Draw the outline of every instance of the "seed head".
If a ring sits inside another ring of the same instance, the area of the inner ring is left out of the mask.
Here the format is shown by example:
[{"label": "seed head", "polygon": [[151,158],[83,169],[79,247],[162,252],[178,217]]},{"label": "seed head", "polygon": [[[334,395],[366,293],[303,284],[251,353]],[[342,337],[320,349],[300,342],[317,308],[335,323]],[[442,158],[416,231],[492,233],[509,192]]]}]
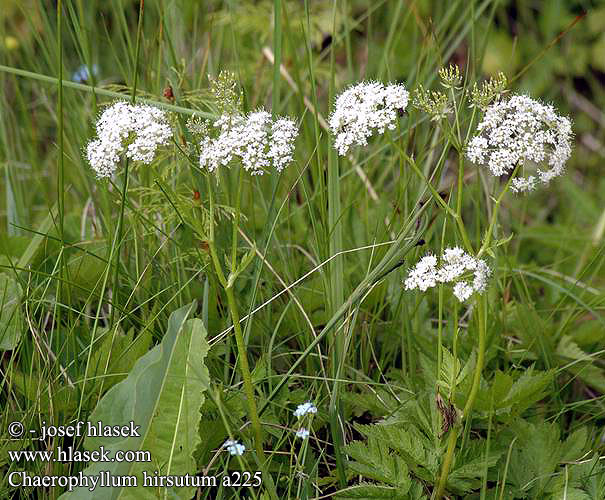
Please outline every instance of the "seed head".
[{"label": "seed head", "polygon": [[462,82],[462,77],[460,73],[459,67],[456,65],[450,65],[449,67],[439,69],[439,75],[441,80],[441,84],[447,89],[459,89]]},{"label": "seed head", "polygon": [[431,91],[427,90],[420,84],[416,90],[415,89],[413,104],[418,108],[431,115],[431,121],[437,121],[446,118],[448,114],[452,112],[449,102],[448,96],[441,92],[437,91]]}]

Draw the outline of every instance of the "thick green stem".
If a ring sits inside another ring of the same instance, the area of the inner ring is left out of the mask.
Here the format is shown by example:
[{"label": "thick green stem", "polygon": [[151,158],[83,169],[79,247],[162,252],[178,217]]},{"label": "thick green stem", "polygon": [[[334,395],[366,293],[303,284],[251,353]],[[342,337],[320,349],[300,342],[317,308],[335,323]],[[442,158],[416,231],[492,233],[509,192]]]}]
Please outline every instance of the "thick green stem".
[{"label": "thick green stem", "polygon": [[452,428],[448,440],[448,447],[444,459],[438,485],[432,496],[432,500],[440,500],[444,493],[450,469],[453,461],[457,438],[457,428]]},{"label": "thick green stem", "polygon": [[[486,306],[485,297],[481,296],[477,302],[479,340],[477,358],[473,379],[473,383],[465,404],[463,411],[463,420],[469,418],[480,386],[481,376],[485,358],[486,338],[486,327],[485,323],[486,311]],[[433,496],[433,500],[439,500],[442,498],[453,459],[458,433],[455,427],[453,428],[448,439],[448,447],[443,462],[441,475],[439,481],[438,486]]]},{"label": "thick green stem", "polygon": [[[118,221],[117,236],[115,242],[116,246],[116,250],[112,300],[113,304],[111,311],[111,325],[114,325],[115,312],[119,304],[119,295],[118,291],[119,281],[119,269],[122,239],[124,214],[128,187],[129,175],[129,168],[128,158],[125,159],[125,169],[122,194],[119,219]],[[131,101],[135,105],[138,76],[137,70],[140,53],[140,47],[142,32],[144,8],[144,0],[140,0],[138,22],[135,55],[133,81]]]}]

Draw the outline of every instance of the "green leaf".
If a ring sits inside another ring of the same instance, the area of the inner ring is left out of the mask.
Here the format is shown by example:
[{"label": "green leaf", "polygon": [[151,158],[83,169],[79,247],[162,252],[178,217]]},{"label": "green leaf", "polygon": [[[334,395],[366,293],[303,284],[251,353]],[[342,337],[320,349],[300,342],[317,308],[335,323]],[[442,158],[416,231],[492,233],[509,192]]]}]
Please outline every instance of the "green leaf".
[{"label": "green leaf", "polygon": [[20,307],[20,303],[22,295],[22,289],[18,282],[12,277],[4,273],[0,273],[0,350],[11,350],[15,348],[20,340],[22,331],[22,317]]},{"label": "green leaf", "polygon": [[410,497],[404,494],[401,494],[396,488],[387,486],[368,484],[370,483],[360,483],[362,484],[334,493],[335,497],[343,500],[350,499],[367,499],[402,500],[406,500]]},{"label": "green leaf", "polygon": [[96,378],[97,389],[105,391],[125,378],[139,358],[149,351],[152,340],[149,328],[134,338],[134,328],[124,335],[120,330],[117,334],[112,335],[110,330],[104,329],[99,329],[96,336],[97,340],[93,343],[90,364],[90,378]]},{"label": "green leaf", "polygon": [[100,401],[88,419],[93,425],[100,421],[104,425],[127,425],[131,421],[140,426],[139,435],[115,438],[87,436],[84,445],[90,451],[104,446],[112,459],[118,450],[146,450],[150,452],[151,462],[98,462],[91,464],[83,473],[87,475],[97,475],[102,471],[108,471],[111,476],[134,476],[138,486],[134,488],[98,488],[91,492],[86,488],[79,488],[73,492],[64,494],[61,499],[134,499],[171,498],[190,499],[194,493],[193,488],[142,488],[144,472],[152,476],[156,470],[161,476],[172,475],[196,474],[196,466],[193,454],[200,440],[198,428],[201,415],[199,411],[209,384],[208,370],[203,363],[209,349],[206,339],[206,331],[200,319],[187,319],[196,306],[194,302],[170,314],[168,329],[161,343],[139,359],[126,379],[112,387]]},{"label": "green leaf", "polygon": [[403,494],[407,493],[411,484],[408,473],[408,469],[403,459],[392,453],[375,438],[369,438],[367,444],[359,441],[354,441],[345,447],[345,452],[353,459],[347,464],[355,473],[363,476],[395,487]]},{"label": "green leaf", "polygon": [[238,265],[236,270],[228,276],[227,288],[232,287],[236,280],[239,275],[244,272],[246,268],[250,265],[254,258],[256,253],[256,247],[252,247],[242,259]]},{"label": "green leaf", "polygon": [[383,448],[389,448],[395,451],[398,455],[402,457],[410,470],[419,477],[427,481],[431,481],[435,478],[438,471],[439,463],[439,458],[435,452],[431,441],[414,426],[410,424],[404,429],[397,425],[387,425],[378,424],[374,425],[355,425],[355,428],[369,439],[375,439],[380,443]]},{"label": "green leaf", "polygon": [[586,384],[596,389],[602,393],[605,393],[605,372],[594,364],[594,360],[590,355],[586,353],[568,336],[563,336],[560,341],[557,347],[557,355],[574,360],[566,365],[566,369],[575,375]]},{"label": "green leaf", "polygon": [[476,361],[476,355],[474,351],[462,368],[460,360],[454,357],[447,348],[443,347],[442,350],[443,355],[442,360],[440,379],[437,383],[446,390],[448,395],[449,395],[454,387],[460,386],[471,373]]},{"label": "green leaf", "polygon": [[514,429],[517,439],[512,452],[508,477],[509,481],[517,487],[520,493],[524,494],[523,498],[544,498],[543,493],[553,479],[556,468],[561,458],[561,443],[559,439],[560,431],[558,425],[543,423],[535,424],[519,419],[514,423]]}]

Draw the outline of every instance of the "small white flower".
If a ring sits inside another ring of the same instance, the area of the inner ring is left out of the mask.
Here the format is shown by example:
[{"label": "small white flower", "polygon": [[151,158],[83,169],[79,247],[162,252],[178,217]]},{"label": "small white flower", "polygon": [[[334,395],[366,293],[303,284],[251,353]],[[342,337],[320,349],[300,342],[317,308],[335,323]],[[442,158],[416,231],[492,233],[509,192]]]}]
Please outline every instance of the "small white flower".
[{"label": "small white flower", "polygon": [[118,101],[104,111],[100,116],[96,124],[97,138],[88,143],[86,153],[87,159],[99,178],[110,177],[116,172],[121,154],[125,153],[127,157],[134,161],[140,161],[145,164],[150,164],[155,156],[158,146],[167,144],[172,134],[165,111],[146,105],[132,105],[123,101]]},{"label": "small white flower", "polygon": [[403,85],[399,84],[384,85],[379,82],[360,82],[349,88],[339,95],[335,103],[334,110],[329,119],[329,125],[332,132],[336,137],[334,145],[340,155],[344,156],[352,145],[366,146],[368,138],[375,133],[383,134],[386,129],[394,130],[399,112],[405,110],[408,104],[409,94]]},{"label": "small white flower", "polygon": [[311,402],[310,401],[302,404],[298,405],[297,409],[294,411],[294,415],[298,418],[300,418],[307,414],[315,414],[317,413],[317,409],[315,405]]},{"label": "small white flower", "polygon": [[234,456],[237,455],[242,456],[245,450],[245,445],[242,444],[235,440],[231,440],[229,439],[224,443],[223,447],[226,448],[229,453]]},{"label": "small white flower", "polygon": [[[435,286],[439,283],[454,283],[453,293],[461,303],[467,300],[476,292],[481,293],[486,289],[488,279],[490,275],[490,269],[484,261],[468,254],[458,247],[453,247],[445,250],[441,259],[441,266],[437,268],[437,260],[435,256],[429,254],[421,259],[414,268],[409,271],[408,278],[404,281],[405,289],[410,290],[417,289],[424,291]],[[473,281],[464,280],[463,276],[469,272],[473,272]]]},{"label": "small white flower", "polygon": [[296,437],[300,438],[303,440],[308,438],[310,434],[309,430],[308,430],[305,428],[300,428],[296,433]]},{"label": "small white flower", "polygon": [[253,175],[262,175],[272,164],[279,172],[292,161],[295,140],[298,133],[298,129],[295,123],[288,118],[280,118],[273,122],[269,113],[261,109],[246,116],[239,114],[225,114],[212,124],[214,128],[219,130],[218,138],[212,139],[207,136],[201,140],[200,166],[212,172],[220,166],[228,166],[234,158],[239,158],[242,167]]},{"label": "small white flower", "polygon": [[422,291],[426,291],[428,288],[436,286],[437,280],[437,271],[436,267],[437,263],[437,258],[433,255],[429,254],[422,258],[417,264],[409,273],[408,277],[405,281],[405,288],[409,290],[418,288]]},{"label": "small white flower", "polygon": [[467,157],[474,163],[487,166],[494,176],[499,176],[512,173],[518,163],[522,167],[533,164],[538,168],[536,174],[512,179],[511,189],[516,192],[532,191],[539,183],[547,186],[551,179],[563,173],[565,164],[571,154],[571,143],[573,135],[570,121],[567,117],[559,116],[551,105],[545,105],[524,95],[514,95],[510,99],[497,101],[486,109],[483,119],[478,126],[478,134],[469,142],[466,152]]}]

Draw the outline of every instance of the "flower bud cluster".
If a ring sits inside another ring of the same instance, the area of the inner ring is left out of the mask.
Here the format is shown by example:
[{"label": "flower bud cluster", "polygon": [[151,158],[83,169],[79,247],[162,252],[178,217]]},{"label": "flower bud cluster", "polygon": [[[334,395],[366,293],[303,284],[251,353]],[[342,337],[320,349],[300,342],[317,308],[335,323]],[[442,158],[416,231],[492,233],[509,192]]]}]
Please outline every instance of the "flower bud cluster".
[{"label": "flower bud cluster", "polygon": [[426,90],[420,83],[414,94],[414,98],[413,102],[415,106],[430,115],[431,115],[431,121],[437,121],[446,118],[452,111],[448,96],[439,91]]}]

